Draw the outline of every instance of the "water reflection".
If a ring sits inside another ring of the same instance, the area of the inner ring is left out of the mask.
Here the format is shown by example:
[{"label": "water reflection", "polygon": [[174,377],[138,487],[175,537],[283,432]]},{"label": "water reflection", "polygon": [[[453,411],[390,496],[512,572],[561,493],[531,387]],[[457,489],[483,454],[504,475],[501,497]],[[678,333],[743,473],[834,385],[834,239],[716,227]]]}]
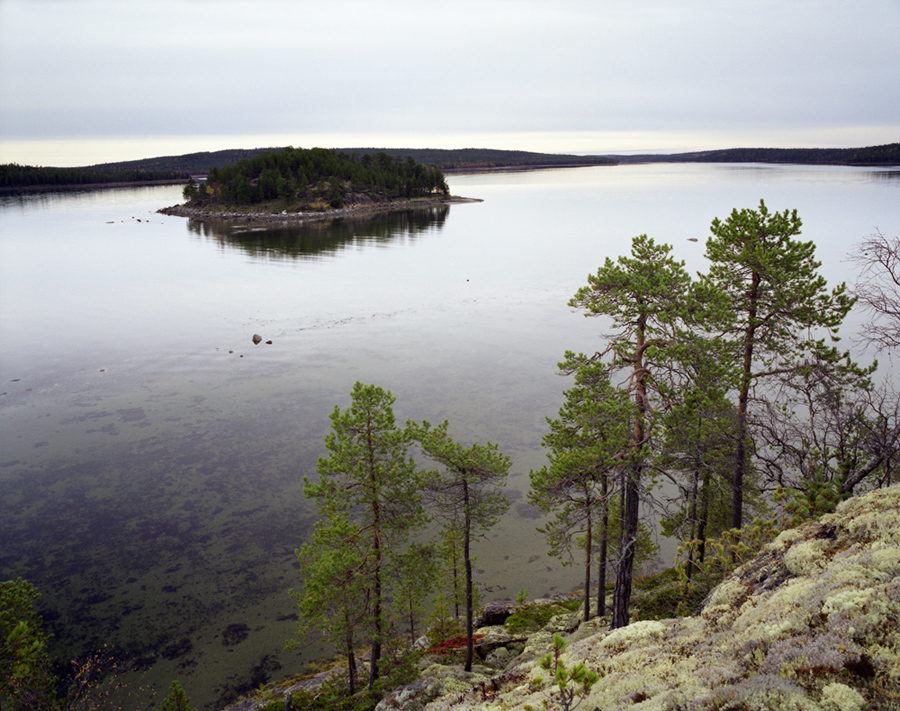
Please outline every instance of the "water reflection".
[{"label": "water reflection", "polygon": [[403,238],[411,238],[442,229],[449,213],[450,205],[439,205],[431,207],[376,215],[363,218],[346,218],[293,224],[283,223],[251,227],[228,221],[210,221],[188,220],[188,230],[192,233],[217,242],[220,246],[238,249],[252,256],[280,259],[318,259],[362,243],[386,243]]},{"label": "water reflection", "polygon": [[91,206],[101,205],[106,206],[118,204],[127,205],[131,207],[153,198],[171,187],[147,184],[149,185],[105,186],[56,186],[45,188],[28,188],[11,190],[0,192],[0,211],[50,210],[74,208],[83,209],[86,205]]},{"label": "water reflection", "polygon": [[886,182],[900,180],[900,170],[892,168],[890,169],[867,171],[867,178],[872,181],[879,182]]}]

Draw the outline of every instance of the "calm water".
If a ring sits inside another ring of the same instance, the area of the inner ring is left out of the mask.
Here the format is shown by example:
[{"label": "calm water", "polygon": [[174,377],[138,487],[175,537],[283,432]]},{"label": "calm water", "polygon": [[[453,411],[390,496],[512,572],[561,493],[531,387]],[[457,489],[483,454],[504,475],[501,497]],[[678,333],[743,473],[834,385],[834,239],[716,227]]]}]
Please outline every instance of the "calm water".
[{"label": "calm water", "polygon": [[[181,201],[178,186],[0,198],[0,580],[24,576],[43,591],[41,609],[59,655],[74,656],[108,641],[147,670],[144,682],[162,689],[178,677],[198,706],[209,709],[251,683],[292,673],[322,648],[289,653],[281,651],[294,626],[288,588],[299,584],[293,553],[315,520],[302,495],[302,475],[313,473],[334,404],[346,407],[354,380],[377,383],[395,393],[397,419],[451,420],[451,432],[461,441],[494,440],[513,460],[511,496],[527,491],[528,471],[543,464],[544,416],[555,414],[568,382],[554,373],[565,349],[592,351],[603,325],[569,311],[565,302],[607,256],[623,254],[637,233],[671,244],[692,270],[703,270],[703,246],[711,219],[765,199],[771,209],[798,208],[830,282],[854,278],[843,258],[855,243],[878,228],[893,236],[900,225],[900,172],[809,167],[657,165],[450,176],[451,191],[485,201],[364,222],[242,232],[159,215],[155,209]],[[580,574],[548,558],[530,510],[519,496],[511,512],[478,547],[478,567],[491,597],[514,596],[521,587],[536,595],[576,587]]]}]

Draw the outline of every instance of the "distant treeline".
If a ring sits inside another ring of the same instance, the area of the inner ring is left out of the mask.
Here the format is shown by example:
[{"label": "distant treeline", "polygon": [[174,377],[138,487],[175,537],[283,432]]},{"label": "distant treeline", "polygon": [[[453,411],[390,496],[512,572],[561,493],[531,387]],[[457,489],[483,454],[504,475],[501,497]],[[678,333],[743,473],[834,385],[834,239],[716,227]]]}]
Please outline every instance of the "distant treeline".
[{"label": "distant treeline", "polygon": [[266,152],[226,167],[210,169],[205,185],[190,184],[185,190],[185,196],[193,207],[213,204],[246,205],[277,201],[284,204],[285,209],[321,209],[365,202],[375,203],[400,198],[413,198],[437,195],[449,195],[449,189],[441,169],[417,163],[412,157],[391,156],[383,152],[372,154],[351,154],[318,148],[308,149],[285,148]]},{"label": "distant treeline", "polygon": [[[551,154],[521,151],[467,148],[450,150],[438,149],[374,148],[345,148],[338,151],[350,155],[375,155],[379,153],[404,159],[411,157],[418,163],[434,166],[442,170],[486,170],[502,168],[521,168],[545,166],[602,165],[614,165],[617,160],[607,157]],[[233,149],[211,152],[203,152],[141,160],[92,166],[97,169],[159,169],[182,170],[196,175],[205,174],[213,168],[222,168],[244,159],[251,159],[263,153],[278,150],[273,148],[258,148],[254,149]]]},{"label": "distant treeline", "polygon": [[458,149],[396,149],[354,148],[349,150],[356,153],[367,154],[382,152],[392,155],[409,155],[417,161],[437,166],[444,170],[487,170],[509,168],[563,167],[568,166],[615,165],[617,161],[613,158],[602,156],[588,156],[540,153],[515,150],[478,149],[474,148]]},{"label": "distant treeline", "polygon": [[190,176],[187,172],[175,170],[116,169],[102,170],[90,168],[62,168],[26,166],[13,163],[0,165],[0,188],[11,188],[53,186],[63,186],[116,183],[136,183],[154,181],[174,181],[185,180]]},{"label": "distant treeline", "polygon": [[[410,149],[368,148],[342,149],[342,153],[359,156],[383,154],[404,159],[410,157],[418,163],[429,165],[444,171],[484,170],[591,165],[613,165],[617,163],[703,162],[728,163],[785,163],[818,165],[893,166],[900,165],[900,142],[880,146],[840,149],[817,148],[807,149],[741,148],[670,154],[584,156],[473,148],[448,150],[438,149]],[[233,149],[101,164],[78,168],[43,168],[13,164],[0,166],[0,188],[122,182],[136,182],[185,179],[190,175],[205,175],[214,168],[220,169],[279,149],[267,148]]]},{"label": "distant treeline", "polygon": [[882,166],[900,165],[900,143],[893,143],[879,146],[841,149],[786,149],[764,148],[740,148],[672,154],[668,155],[652,154],[627,156],[619,155],[614,157],[621,163],[694,162],[713,163],[783,163],[817,165]]},{"label": "distant treeline", "polygon": [[213,168],[221,168],[234,164],[243,159],[250,159],[269,151],[280,150],[274,146],[265,148],[241,149],[230,149],[211,152],[199,152],[176,156],[166,156],[129,161],[94,165],[89,168],[103,170],[136,169],[149,170],[176,170],[195,175],[205,175]]}]

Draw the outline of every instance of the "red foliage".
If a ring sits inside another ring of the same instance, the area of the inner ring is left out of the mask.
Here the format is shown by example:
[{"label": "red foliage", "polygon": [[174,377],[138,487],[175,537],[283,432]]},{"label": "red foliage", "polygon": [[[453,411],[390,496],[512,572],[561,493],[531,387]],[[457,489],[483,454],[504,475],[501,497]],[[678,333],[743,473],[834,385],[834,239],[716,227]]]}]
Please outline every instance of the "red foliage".
[{"label": "red foliage", "polygon": [[[426,652],[429,654],[448,654],[458,649],[466,647],[467,639],[465,635],[455,637],[445,640],[435,645]],[[476,644],[484,635],[473,635],[473,640]]]}]

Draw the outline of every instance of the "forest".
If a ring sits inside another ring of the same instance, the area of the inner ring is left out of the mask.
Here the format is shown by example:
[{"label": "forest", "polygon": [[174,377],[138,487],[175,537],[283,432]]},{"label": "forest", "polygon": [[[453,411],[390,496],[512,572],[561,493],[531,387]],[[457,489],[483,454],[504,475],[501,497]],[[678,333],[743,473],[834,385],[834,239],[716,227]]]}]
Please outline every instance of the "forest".
[{"label": "forest", "polygon": [[198,185],[192,179],[185,188],[184,195],[191,207],[273,204],[282,210],[297,211],[314,211],[360,204],[385,202],[390,200],[440,196],[449,196],[449,189],[440,169],[417,163],[412,157],[402,158],[381,153],[358,155],[317,148],[299,149],[289,147],[278,151],[268,151],[225,167],[211,169],[205,183]]},{"label": "forest", "polygon": [[[655,556],[651,517],[661,520],[662,533],[681,542],[674,568],[664,572],[676,592],[657,611],[643,606],[640,621],[691,614],[724,577],[784,530],[833,511],[841,501],[900,482],[900,393],[875,363],[864,368],[839,347],[838,330],[854,307],[867,318],[855,338],[876,352],[889,354],[900,348],[900,238],[873,233],[848,256],[857,270],[854,283],[829,286],[820,274],[814,241],[800,240],[802,221],[796,210],[771,211],[764,201],[711,222],[705,253],[707,271],[693,277],[667,246],[641,234],[633,239],[629,253],[604,262],[569,299],[569,307],[602,323],[605,332],[593,353],[564,352],[558,368],[571,382],[557,416],[546,418],[545,466],[531,471],[528,501],[546,515],[540,528],[550,553],[580,568],[584,585],[573,597],[584,621],[599,618],[614,631],[636,622],[630,603],[644,563]],[[297,636],[288,646],[323,636],[341,656],[341,676],[303,708],[372,709],[388,690],[417,678],[415,643],[427,628],[430,655],[461,647],[465,672],[471,672],[476,653],[475,614],[481,602],[473,549],[511,505],[504,491],[511,461],[494,443],[461,443],[452,439],[450,423],[396,422],[393,394],[374,384],[355,383],[345,409],[336,404],[315,473],[303,477],[304,493],[320,514],[311,538],[296,550],[301,585],[290,593],[298,607]],[[4,676],[0,688],[16,708],[44,708],[53,683],[40,626],[31,606],[38,593],[23,580],[0,586]],[[561,639],[554,659],[548,654],[547,669],[555,668],[563,700],[572,679],[586,689],[598,679],[596,670],[560,666]],[[176,682],[162,708],[189,708]],[[386,157],[375,160],[415,173],[413,164]],[[264,159],[254,168],[278,172]],[[276,154],[289,166],[292,150]],[[521,604],[519,617],[537,613]]]},{"label": "forest", "polygon": [[61,168],[26,166],[13,163],[0,165],[0,189],[52,186],[81,186],[117,183],[140,183],[162,181],[176,182],[188,179],[190,174],[181,170],[132,168],[128,169]]}]

